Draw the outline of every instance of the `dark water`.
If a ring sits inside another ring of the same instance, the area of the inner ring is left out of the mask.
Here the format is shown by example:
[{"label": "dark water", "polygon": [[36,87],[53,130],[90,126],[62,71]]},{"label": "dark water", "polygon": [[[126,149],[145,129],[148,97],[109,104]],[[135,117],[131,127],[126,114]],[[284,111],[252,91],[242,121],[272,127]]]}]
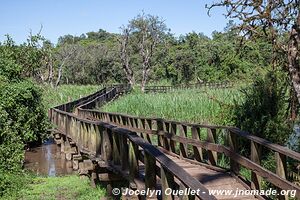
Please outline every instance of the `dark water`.
[{"label": "dark water", "polygon": [[45,142],[45,143],[38,147],[33,148],[25,152],[25,161],[24,165],[25,169],[27,169],[39,175],[54,176],[69,174],[73,173],[72,164],[72,162],[70,161],[65,160],[65,154],[60,152],[60,147],[59,147],[55,144],[54,143],[53,139],[49,139],[49,140]]}]

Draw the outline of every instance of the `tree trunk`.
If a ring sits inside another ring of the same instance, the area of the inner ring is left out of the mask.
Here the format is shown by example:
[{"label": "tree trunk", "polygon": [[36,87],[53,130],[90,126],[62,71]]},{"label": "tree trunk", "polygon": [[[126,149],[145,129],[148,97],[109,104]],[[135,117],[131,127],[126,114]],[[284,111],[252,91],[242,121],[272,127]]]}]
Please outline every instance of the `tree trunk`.
[{"label": "tree trunk", "polygon": [[143,93],[145,90],[146,83],[147,83],[150,70],[150,68],[149,67],[144,67],[143,69],[142,76],[142,80],[141,89]]},{"label": "tree trunk", "polygon": [[49,73],[48,78],[48,82],[51,86],[53,89],[53,67],[52,63],[49,63],[49,67],[47,68],[49,68],[49,72],[47,73]]},{"label": "tree trunk", "polygon": [[299,60],[300,54],[299,56],[300,47],[299,49],[300,41],[300,13],[298,13],[297,21],[296,22],[293,26],[291,31],[290,36],[288,47],[288,67],[291,78],[292,84],[297,97],[298,103],[300,103],[300,64]]},{"label": "tree trunk", "polygon": [[129,66],[128,64],[124,64],[123,62],[123,69],[126,75],[126,78],[129,83],[131,86],[132,88],[135,84],[135,80],[133,72]]},{"label": "tree trunk", "polygon": [[61,83],[60,82],[62,75],[62,70],[65,60],[64,60],[62,64],[60,66],[58,72],[58,76],[56,82],[55,87],[59,87],[57,86]]}]

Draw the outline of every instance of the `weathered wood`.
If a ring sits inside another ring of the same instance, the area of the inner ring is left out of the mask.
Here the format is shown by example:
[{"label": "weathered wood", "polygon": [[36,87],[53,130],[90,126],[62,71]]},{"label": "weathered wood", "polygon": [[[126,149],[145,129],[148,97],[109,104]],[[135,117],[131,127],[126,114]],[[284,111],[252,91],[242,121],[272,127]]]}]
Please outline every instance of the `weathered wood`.
[{"label": "weathered wood", "polygon": [[[188,157],[188,151],[187,144],[183,143],[179,143],[180,145],[180,156],[186,158]],[[179,135],[184,138],[187,138],[187,126],[183,125],[181,125],[180,128]]]},{"label": "weathered wood", "polygon": [[[217,152],[209,150],[207,151],[208,153],[208,161],[210,165],[214,165],[214,167],[217,163]],[[207,138],[208,142],[212,143],[216,143],[216,129],[207,129]]]},{"label": "weathered wood", "polygon": [[173,195],[169,195],[167,194],[168,190],[166,189],[172,188],[170,189],[175,189],[176,184],[175,186],[174,176],[173,174],[169,172],[167,168],[163,166],[161,166],[161,178],[162,194],[162,199],[165,200],[173,200],[174,198],[174,196]]},{"label": "weathered wood", "polygon": [[[261,148],[260,145],[252,141],[251,142],[251,161],[260,165],[261,152]],[[251,188],[254,189],[260,190],[261,188],[261,177],[256,174],[256,172],[252,171],[251,172]]]},{"label": "weathered wood", "polygon": [[[228,143],[230,150],[234,152],[238,152],[238,147],[237,138],[236,134],[232,133],[233,132],[229,132],[228,135]],[[230,168],[231,172],[232,172],[236,175],[240,174],[239,173],[239,169],[240,171],[238,163],[233,159],[231,157],[230,162]]]},{"label": "weathered wood", "polygon": [[[202,148],[200,147],[193,146],[193,151],[195,160],[200,161],[200,162],[203,161],[203,155]],[[192,134],[192,138],[197,141],[200,141],[200,128],[196,127],[197,126],[192,126],[192,130],[191,128]]]},{"label": "weathered wood", "polygon": [[[180,200],[195,200],[195,195],[192,195],[180,194],[179,197]],[[179,191],[185,191],[189,189],[182,183],[180,183],[179,187]]]},{"label": "weathered wood", "polygon": [[138,177],[138,147],[137,145],[130,141],[129,144],[129,169],[130,177],[132,181],[137,177]]},{"label": "weathered wood", "polygon": [[120,149],[119,134],[118,134],[113,131],[112,130],[113,140],[113,147],[112,149],[113,153],[112,155],[113,163],[116,165],[122,164],[119,162],[121,162],[120,153]]},{"label": "weathered wood", "polygon": [[[166,129],[167,131],[170,127],[170,134],[173,135],[177,135],[177,124],[173,123],[169,124],[170,123],[165,123],[167,128],[167,124],[171,126]],[[170,143],[169,141],[171,151],[174,153],[176,153],[176,142],[174,140],[170,139]]]},{"label": "weathered wood", "polygon": [[120,137],[120,150],[121,162],[122,170],[126,171],[127,169],[128,171],[129,163],[129,147],[126,135],[121,134]]},{"label": "weathered wood", "polygon": [[[276,174],[284,179],[286,179],[287,171],[287,169],[286,156],[277,152],[275,152],[276,168]],[[288,200],[288,196],[286,195],[278,195],[278,199],[283,200]],[[280,187],[278,190],[279,194],[281,192]]]},{"label": "weathered wood", "polygon": [[[151,148],[151,144],[144,142],[132,137],[130,132],[120,130],[99,121],[100,118],[107,120],[110,119],[116,124],[123,122],[123,127],[131,129],[135,128],[140,130],[133,130],[143,134],[146,140],[151,141],[151,136],[157,135],[158,139],[158,145],[163,147],[168,150],[175,152],[176,143],[179,143],[180,154],[183,158],[187,156],[187,145],[193,146],[194,160],[203,161],[202,149],[207,150],[209,163],[213,165],[217,165],[217,153],[222,153],[231,159],[231,163],[230,170],[238,175],[238,166],[241,165],[252,171],[252,188],[260,188],[260,177],[264,177],[264,180],[271,183],[280,189],[295,189],[297,192],[297,197],[300,197],[300,188],[286,179],[286,156],[299,161],[300,159],[300,154],[286,148],[249,134],[238,129],[230,127],[204,125],[184,123],[152,118],[143,118],[120,114],[114,114],[96,111],[84,110],[92,108],[96,105],[104,105],[95,101],[104,102],[114,97],[114,92],[106,94],[100,98],[99,94],[92,97],[77,101],[71,104],[66,104],[50,109],[49,113],[51,121],[55,123],[59,132],[75,141],[78,148],[78,152],[86,152],[90,156],[100,155],[108,162],[119,159],[120,169],[127,170],[126,163],[133,161],[138,164],[136,172],[139,171],[139,159],[148,166],[147,154],[151,155],[155,159],[157,163],[161,163],[171,174],[178,181],[182,183],[180,186],[184,186],[194,188],[196,184],[193,179],[187,179],[188,175],[184,173],[180,167],[176,169],[176,163],[164,158],[164,154],[160,154]],[[276,175],[259,165],[261,145],[275,152],[276,160]],[[244,138],[251,142],[251,160],[240,155],[236,145],[237,140],[236,137]],[[216,140],[216,130],[228,130],[228,142],[229,148],[220,144],[215,144]],[[200,128],[204,128],[208,129],[208,137],[207,141],[200,141]],[[79,108],[75,110],[78,115],[87,119],[78,118],[74,113],[69,113],[78,105],[82,104],[85,100],[85,107]],[[98,144],[96,141],[97,130],[96,125],[107,131],[109,133],[103,137],[103,131],[99,131]],[[144,121],[144,126],[137,126],[133,127],[131,123],[131,118],[133,122]],[[192,133],[192,139],[187,137],[187,130],[191,129]],[[127,141],[127,136],[129,136],[131,145],[136,147],[130,148]],[[115,131],[118,137],[112,137],[111,129]],[[186,166],[186,170],[196,170],[196,168]],[[129,149],[135,149],[134,154],[130,154]],[[126,134],[126,139],[122,138],[119,134]],[[74,154],[73,159],[73,165],[77,161]],[[156,123],[157,131],[151,126]],[[200,195],[202,199],[209,199],[208,197]],[[138,147],[146,152],[138,152]],[[175,135],[179,126],[179,135]],[[96,151],[96,146],[102,147]],[[119,151],[113,152],[117,147]],[[65,143],[63,143],[63,147],[65,150]],[[127,147],[128,151],[123,151]],[[163,87],[157,89],[166,89]],[[278,197],[284,199],[287,197]],[[93,154],[90,152],[98,152]],[[158,153],[153,155],[154,152]]]},{"label": "weathered wood", "polygon": [[112,146],[109,134],[110,132],[111,134],[111,130],[109,130],[105,128],[101,130],[101,156],[103,160],[107,161],[111,160],[112,156]]},{"label": "weathered wood", "polygon": [[156,185],[156,159],[151,155],[147,152],[146,151],[144,156],[145,172],[145,184],[146,188],[148,188],[152,190],[154,190]]},{"label": "weathered wood", "polygon": [[159,119],[156,121],[157,125],[157,134],[158,132],[157,138],[158,142],[158,146],[167,148],[164,146],[164,136],[163,138],[164,127],[163,123],[161,119]]}]

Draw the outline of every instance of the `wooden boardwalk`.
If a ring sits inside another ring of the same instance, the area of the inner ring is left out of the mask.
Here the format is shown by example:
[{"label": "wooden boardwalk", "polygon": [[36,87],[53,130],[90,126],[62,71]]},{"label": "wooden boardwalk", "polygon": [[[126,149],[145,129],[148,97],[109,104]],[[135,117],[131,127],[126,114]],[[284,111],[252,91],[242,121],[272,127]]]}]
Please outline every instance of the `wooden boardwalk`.
[{"label": "wooden boardwalk", "polygon": [[[288,165],[287,160],[300,164],[300,154],[283,147],[244,132],[234,127],[215,126],[184,123],[155,118],[144,118],[115,113],[110,113],[93,110],[116,98],[120,94],[125,93],[130,89],[126,86],[120,85],[106,88],[88,96],[72,102],[55,107],[49,110],[49,118],[56,127],[55,139],[66,154],[66,159],[73,161],[73,168],[83,174],[89,174],[92,181],[98,180],[109,183],[123,179],[129,181],[126,187],[136,190],[156,189],[163,192],[159,195],[151,198],[144,195],[139,195],[140,199],[246,199],[265,199],[267,196],[240,194],[236,197],[236,191],[262,190],[262,181],[272,184],[277,191],[296,190],[296,198],[300,198],[300,189],[297,183],[297,177],[293,176],[294,166]],[[275,171],[264,168],[261,164],[264,158],[262,152],[267,153],[273,153],[276,165]],[[201,192],[191,196],[185,195],[163,195],[169,187],[173,190],[188,189]],[[251,172],[251,179],[247,180],[241,172],[241,167]],[[288,195],[274,195],[278,199],[287,199]],[[246,148],[250,148],[248,153],[244,153]],[[230,164],[224,166],[224,162]]]}]

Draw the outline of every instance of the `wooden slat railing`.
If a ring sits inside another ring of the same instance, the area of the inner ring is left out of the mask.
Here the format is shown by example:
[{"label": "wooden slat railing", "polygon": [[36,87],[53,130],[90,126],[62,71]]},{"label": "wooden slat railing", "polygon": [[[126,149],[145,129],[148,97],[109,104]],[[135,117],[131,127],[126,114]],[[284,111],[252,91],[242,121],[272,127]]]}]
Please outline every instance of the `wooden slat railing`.
[{"label": "wooden slat railing", "polygon": [[158,93],[162,93],[174,91],[183,89],[187,89],[206,88],[212,88],[217,89],[226,88],[230,88],[234,86],[234,84],[230,82],[219,82],[221,83],[213,82],[202,82],[204,83],[190,84],[183,85],[165,86],[146,86],[144,91],[147,93],[152,92]]},{"label": "wooden slat railing", "polygon": [[[77,110],[78,114],[81,118],[73,119],[77,116],[68,117],[69,113],[61,111],[59,107],[52,109],[50,114],[52,122],[58,126],[62,131],[69,132],[76,132],[77,135],[72,136],[79,144],[83,150],[91,150],[96,157],[99,151],[101,156],[101,141],[105,138],[99,129],[95,128],[92,124],[97,124],[101,121],[121,127],[137,134],[143,141],[152,146],[156,146],[161,149],[192,163],[205,163],[211,167],[222,167],[241,177],[241,167],[251,171],[251,178],[249,186],[253,189],[262,189],[262,179],[267,182],[275,186],[280,190],[296,190],[296,197],[300,199],[300,187],[294,183],[289,179],[287,166],[289,159],[300,164],[300,154],[285,147],[270,142],[266,140],[242,131],[234,127],[206,125],[187,123],[154,118],[139,117],[116,113],[102,112],[95,110],[85,109],[97,106],[101,106],[106,101],[106,97],[111,98],[115,92],[113,89],[103,94],[99,93],[97,97],[89,101],[83,101]],[[263,162],[264,156],[268,153],[272,153],[276,164],[275,170],[269,169],[263,166]],[[137,162],[136,148],[137,144],[129,144],[129,146],[124,145],[132,152],[128,156],[131,165]],[[230,161],[230,166],[220,166],[219,161],[222,155]],[[145,153],[143,160],[146,163],[153,164],[153,158]],[[167,177],[170,170],[159,172]],[[131,175],[136,173],[137,169],[131,168]],[[107,129],[110,134],[115,133],[115,130]],[[122,150],[114,154],[121,156]],[[171,172],[171,177],[177,176]],[[183,180],[184,185],[188,186]],[[151,183],[146,184],[151,185]]]},{"label": "wooden slat railing", "polygon": [[[93,120],[101,120],[130,130],[136,132],[149,143],[165,149],[169,152],[177,155],[183,159],[193,162],[204,162],[211,166],[218,166],[218,161],[222,154],[230,160],[230,165],[227,169],[237,175],[241,176],[240,169],[241,166],[251,171],[250,187],[253,189],[262,190],[262,179],[272,184],[278,188],[283,190],[296,190],[296,196],[300,199],[300,187],[287,178],[288,173],[287,160],[292,159],[300,164],[300,154],[287,148],[270,142],[266,140],[242,131],[234,127],[204,125],[178,122],[155,118],[145,118],[116,113],[102,112],[94,110],[80,110],[80,115]],[[262,166],[261,160],[263,156],[261,152],[263,147],[265,153],[272,152],[276,163],[276,170],[272,171]],[[242,152],[248,145],[250,149],[248,155],[244,155]],[[243,140],[243,147],[238,143]]]},{"label": "wooden slat railing", "polygon": [[[107,123],[85,119],[81,118],[74,114],[70,113],[54,108],[49,111],[51,114],[51,122],[57,125],[57,129],[73,141],[75,142],[80,152],[88,152],[91,157],[100,158],[108,163],[112,163],[117,169],[118,167],[124,171],[129,173],[127,175],[132,182],[139,177],[138,171],[139,167],[138,162],[143,162],[146,170],[145,179],[146,188],[153,189],[157,188],[156,176],[160,177],[162,184],[162,192],[168,188],[175,190],[181,185],[196,191],[199,190],[202,191],[194,195],[200,199],[211,200],[216,200],[214,196],[210,195],[208,190],[197,180],[191,176],[183,169],[157,148],[144,140],[143,138],[139,137],[136,133],[126,129],[118,128]],[[139,153],[139,148],[143,149],[144,154]],[[168,198],[163,196],[163,200]],[[178,180],[176,183],[174,179]]]}]

